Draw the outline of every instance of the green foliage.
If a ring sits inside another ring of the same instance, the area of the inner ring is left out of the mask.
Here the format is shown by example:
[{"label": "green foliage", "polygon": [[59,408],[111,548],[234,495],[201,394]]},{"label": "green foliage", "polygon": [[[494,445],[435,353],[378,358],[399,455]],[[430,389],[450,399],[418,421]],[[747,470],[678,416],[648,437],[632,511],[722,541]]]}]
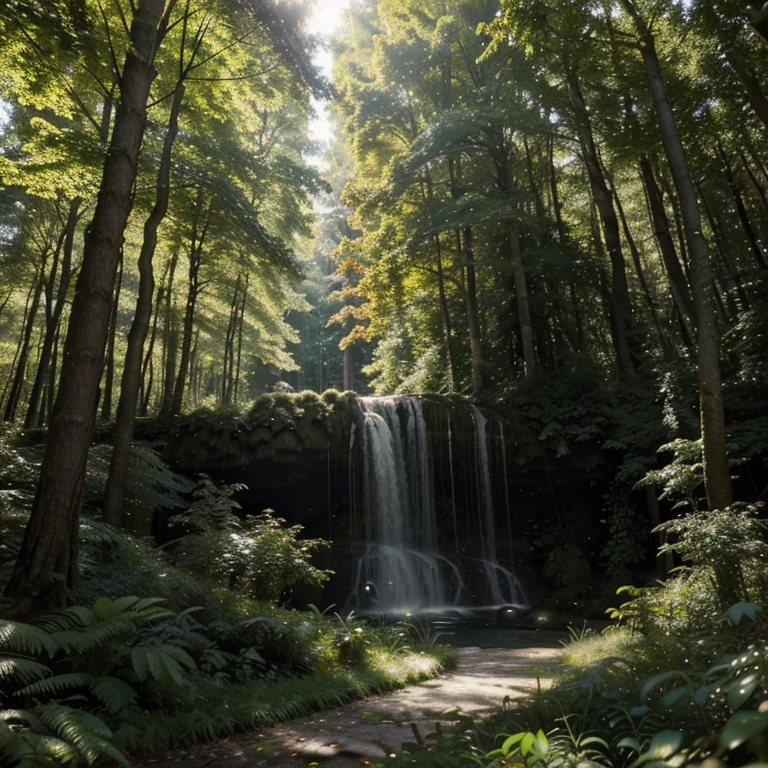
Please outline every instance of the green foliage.
[{"label": "green foliage", "polygon": [[[144,535],[149,533],[152,516],[157,508],[176,510],[187,506],[186,496],[194,489],[194,482],[171,469],[149,445],[137,443],[132,447],[124,500],[125,527]],[[97,504],[102,498],[109,470],[111,445],[103,443],[93,446],[89,454],[89,462],[84,493],[84,503]]]},{"label": "green foliage", "polygon": [[302,540],[297,538],[303,527],[299,525],[286,527],[284,519],[275,517],[270,509],[257,516],[248,516],[242,521],[232,513],[240,506],[229,497],[242,486],[218,487],[204,476],[194,494],[196,502],[174,520],[174,527],[181,527],[188,532],[175,543],[173,552],[177,562],[193,572],[207,573],[217,580],[258,600],[277,601],[285,591],[300,583],[320,585],[328,578],[329,572],[318,569],[310,563],[313,553],[327,543],[320,540]]}]

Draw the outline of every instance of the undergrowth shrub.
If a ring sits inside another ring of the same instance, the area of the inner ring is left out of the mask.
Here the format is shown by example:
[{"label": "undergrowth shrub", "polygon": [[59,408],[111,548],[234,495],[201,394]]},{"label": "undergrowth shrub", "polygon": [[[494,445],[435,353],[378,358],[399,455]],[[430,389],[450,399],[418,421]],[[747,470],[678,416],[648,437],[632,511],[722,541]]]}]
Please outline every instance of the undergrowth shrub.
[{"label": "undergrowth shrub", "polygon": [[175,562],[194,573],[206,573],[220,583],[258,600],[276,602],[289,589],[298,584],[322,585],[331,574],[314,566],[311,561],[312,554],[329,543],[318,539],[298,539],[302,525],[286,526],[283,518],[275,517],[272,509],[242,520],[233,512],[240,507],[230,496],[243,486],[217,486],[204,475],[194,493],[195,501],[187,510],[172,520],[172,527],[187,532],[174,542],[172,551]]}]

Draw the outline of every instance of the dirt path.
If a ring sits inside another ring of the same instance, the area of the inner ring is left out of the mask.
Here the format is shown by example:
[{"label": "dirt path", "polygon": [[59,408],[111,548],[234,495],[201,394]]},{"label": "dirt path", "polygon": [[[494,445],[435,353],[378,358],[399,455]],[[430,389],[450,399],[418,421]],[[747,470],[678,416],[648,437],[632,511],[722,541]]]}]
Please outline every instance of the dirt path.
[{"label": "dirt path", "polygon": [[517,648],[457,648],[458,666],[456,670],[438,678],[383,696],[379,696],[251,733],[242,734],[175,755],[172,760],[147,761],[144,765],[155,767],[183,764],[187,768],[300,768],[316,762],[323,768],[359,768],[381,759],[385,753],[374,742],[381,742],[397,749],[404,742],[413,740],[412,723],[425,735],[433,731],[435,722],[446,712],[457,709],[468,714],[490,713],[499,708],[505,696],[515,697],[536,688],[538,675],[544,685],[548,680],[548,670],[556,661],[559,648],[537,646]]}]

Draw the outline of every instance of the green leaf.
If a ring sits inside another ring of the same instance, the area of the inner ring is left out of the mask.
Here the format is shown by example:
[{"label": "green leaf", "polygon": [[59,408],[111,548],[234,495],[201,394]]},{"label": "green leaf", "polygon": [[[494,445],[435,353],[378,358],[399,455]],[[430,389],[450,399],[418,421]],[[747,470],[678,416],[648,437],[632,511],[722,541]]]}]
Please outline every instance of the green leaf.
[{"label": "green leaf", "polygon": [[738,626],[745,617],[754,623],[758,615],[762,612],[762,608],[759,604],[751,602],[738,602],[728,608],[723,615],[723,618],[728,620],[733,626]]},{"label": "green leaf", "polygon": [[630,749],[638,753],[640,752],[642,748],[640,742],[636,739],[632,737],[626,737],[617,742],[617,747],[621,749]]},{"label": "green leaf", "polygon": [[729,750],[734,750],[752,738],[768,730],[768,712],[747,711],[735,713],[724,726],[719,737],[719,742],[722,747]]},{"label": "green leaf", "polygon": [[652,739],[645,757],[652,759],[658,759],[665,760],[671,757],[679,751],[683,744],[685,736],[683,733],[675,730],[668,729],[655,734]]},{"label": "green leaf", "polygon": [[754,673],[741,678],[738,678],[729,685],[727,696],[728,703],[732,710],[739,709],[744,703],[750,699],[761,683],[761,675]]},{"label": "green leaf", "polygon": [[501,751],[503,755],[507,755],[513,747],[521,741],[526,736],[526,732],[520,732],[509,736],[503,743],[501,747]]}]

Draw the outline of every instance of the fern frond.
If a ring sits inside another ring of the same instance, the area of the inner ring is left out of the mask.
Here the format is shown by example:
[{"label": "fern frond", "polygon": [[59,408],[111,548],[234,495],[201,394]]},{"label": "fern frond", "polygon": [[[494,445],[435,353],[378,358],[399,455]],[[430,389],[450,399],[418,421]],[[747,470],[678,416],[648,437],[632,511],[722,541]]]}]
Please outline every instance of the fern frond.
[{"label": "fern frond", "polygon": [[[37,626],[49,633],[59,632],[81,627],[94,622],[89,622],[83,621],[82,617],[77,612],[79,607],[75,607],[68,609],[55,611],[44,616],[36,621]],[[88,609],[81,609],[86,611]]]},{"label": "fern frond", "polygon": [[[4,725],[23,723],[33,730],[39,733],[45,733],[47,729],[41,720],[31,710],[23,709],[5,709],[0,711],[0,720]],[[2,737],[0,735],[0,742]]]},{"label": "fern frond", "polygon": [[184,650],[178,646],[168,645],[164,645],[159,648],[160,650],[183,666],[190,670],[195,670],[197,666],[193,658]]},{"label": "fern frond", "polygon": [[137,693],[132,687],[122,680],[114,677],[102,677],[94,680],[90,684],[90,689],[93,694],[106,708],[112,714],[117,714],[135,703],[138,697]]},{"label": "fern frond", "polygon": [[69,652],[83,653],[94,649],[112,644],[119,639],[127,640],[135,635],[137,630],[135,624],[128,619],[118,618],[109,620],[80,629],[75,629],[54,633],[52,637]]},{"label": "fern frond", "polygon": [[[24,732],[23,736],[28,745],[34,750],[34,756],[29,766],[37,768],[41,765],[57,765],[77,764],[82,762],[82,755],[73,745],[58,737],[47,732],[39,733]],[[17,768],[25,768],[25,763],[21,763]]]},{"label": "fern frond", "polygon": [[177,661],[167,654],[161,651],[154,649],[149,649],[147,655],[147,661],[153,678],[159,682],[169,679],[179,686],[183,686],[183,679],[181,667]]},{"label": "fern frond", "polygon": [[40,680],[17,691],[15,695],[24,696],[46,695],[54,697],[60,692],[73,688],[77,688],[89,685],[92,680],[92,676],[85,673],[64,673]]},{"label": "fern frond", "polygon": [[89,765],[93,763],[102,756],[108,756],[126,766],[130,765],[126,758],[111,744],[106,740],[112,738],[112,732],[102,721],[86,712],[59,705],[46,705],[37,708],[42,720],[51,731],[65,742],[74,746]]},{"label": "fern frond", "polygon": [[27,684],[41,679],[52,674],[52,672],[46,665],[31,659],[11,657],[2,657],[0,660],[0,681],[4,682],[15,679]]},{"label": "fern frond", "polygon": [[131,660],[134,671],[139,681],[144,682],[150,675],[148,659],[148,649],[143,646],[132,648],[131,656]]},{"label": "fern frond", "polygon": [[143,598],[134,606],[136,611],[141,612],[145,611],[148,608],[156,606],[160,603],[166,602],[166,598],[154,597],[147,598]]},{"label": "fern frond", "polygon": [[0,650],[9,652],[35,656],[45,653],[52,657],[59,649],[57,642],[49,633],[39,627],[28,624],[4,620],[0,620]]},{"label": "fern frond", "polygon": [[0,718],[0,765],[19,766],[24,764],[33,765],[37,757],[35,748],[18,732],[5,723],[5,721]]}]

